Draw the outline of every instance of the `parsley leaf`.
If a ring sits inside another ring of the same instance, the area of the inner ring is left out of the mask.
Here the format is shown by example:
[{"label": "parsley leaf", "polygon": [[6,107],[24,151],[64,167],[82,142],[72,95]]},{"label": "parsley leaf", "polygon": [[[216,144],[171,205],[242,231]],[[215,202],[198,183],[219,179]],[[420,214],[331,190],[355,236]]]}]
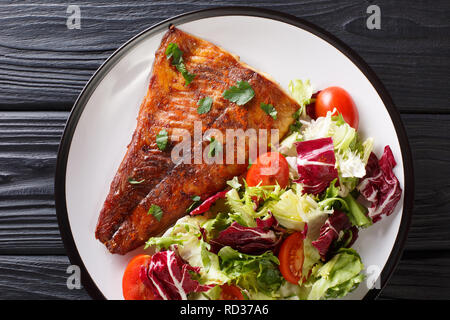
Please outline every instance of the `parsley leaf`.
[{"label": "parsley leaf", "polygon": [[209,112],[212,106],[213,100],[212,98],[208,97],[204,97],[197,102],[198,107],[197,110],[198,114],[203,114]]},{"label": "parsley leaf", "polygon": [[176,43],[170,43],[167,47],[165,52],[167,59],[173,58],[172,59],[172,64],[175,65],[183,62],[182,56],[183,52],[181,51]]},{"label": "parsley leaf", "polygon": [[139,181],[136,180],[130,177],[129,176],[128,181],[130,184],[139,184],[144,182],[146,180],[144,179],[143,179]]},{"label": "parsley leaf", "polygon": [[296,121],[292,124],[290,125],[290,129],[289,127],[291,133],[297,131],[297,132],[301,129],[302,125],[302,123],[301,122],[297,120],[298,121]]},{"label": "parsley leaf", "polygon": [[149,214],[153,215],[158,222],[161,220],[163,213],[162,209],[157,205],[152,204],[147,214]]},{"label": "parsley leaf", "polygon": [[161,151],[165,150],[166,147],[168,142],[168,132],[164,129],[163,129],[157,134],[156,138],[156,142],[158,147]]},{"label": "parsley leaf", "polygon": [[300,109],[299,109],[293,114],[292,115],[292,116],[295,120],[299,120],[300,115],[302,111],[301,107]]},{"label": "parsley leaf", "polygon": [[253,97],[254,97],[255,93],[251,86],[248,82],[244,81],[238,81],[237,86],[233,86],[223,92],[222,96],[226,99],[237,104],[238,105],[243,105],[250,101]]},{"label": "parsley leaf", "polygon": [[185,80],[185,86],[189,85],[192,82],[196,75],[188,72],[184,63],[180,63],[176,65],[177,70],[181,73]]},{"label": "parsley leaf", "polygon": [[302,126],[302,123],[299,121],[300,115],[302,112],[302,108],[298,109],[292,116],[293,117],[295,121],[294,123],[290,125],[290,132],[292,132],[299,131]]},{"label": "parsley leaf", "polygon": [[[194,207],[195,206],[196,206],[201,199],[200,196],[196,195],[191,198],[193,202],[188,208],[186,211],[186,213],[191,212]],[[187,231],[189,231],[188,229]]]},{"label": "parsley leaf", "polygon": [[213,157],[222,151],[222,146],[220,142],[218,141],[213,137],[212,136],[209,140],[210,142],[209,146],[209,150],[208,155],[210,158]]},{"label": "parsley leaf", "polygon": [[177,70],[181,73],[185,80],[185,86],[189,85],[195,77],[195,74],[192,74],[188,72],[185,65],[182,57],[183,53],[179,48],[177,44],[173,43],[170,43],[167,47],[165,52],[167,59],[173,58],[171,64],[175,66]]},{"label": "parsley leaf", "polygon": [[266,104],[262,102],[261,102],[260,106],[263,111],[269,115],[275,120],[277,119],[277,110],[274,108],[272,104]]}]

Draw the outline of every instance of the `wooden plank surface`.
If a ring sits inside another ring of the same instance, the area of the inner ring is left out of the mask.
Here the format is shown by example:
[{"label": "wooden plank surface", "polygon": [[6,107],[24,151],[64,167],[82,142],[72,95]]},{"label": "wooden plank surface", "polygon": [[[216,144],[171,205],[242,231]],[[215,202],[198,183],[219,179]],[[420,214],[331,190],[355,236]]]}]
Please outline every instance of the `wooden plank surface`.
[{"label": "wooden plank surface", "polygon": [[69,290],[67,286],[67,280],[70,273],[65,272],[70,264],[68,258],[64,256],[9,256],[1,255],[0,260],[0,299],[89,299],[89,296],[84,289],[75,289]]},{"label": "wooden plank surface", "polygon": [[[18,109],[35,110],[69,110],[81,89],[93,73],[111,53],[130,38],[159,21],[189,11],[228,5],[242,5],[246,2],[217,0],[207,1],[152,1],[148,2],[124,1],[76,1],[81,10],[81,29],[67,29],[67,1],[33,1],[26,2],[6,1],[0,3],[0,22],[3,28],[0,37],[0,110]],[[255,6],[277,10],[298,16],[318,25],[335,35],[348,44],[368,62],[384,83],[402,112],[412,112],[449,113],[448,103],[449,93],[447,83],[450,64],[449,26],[450,4],[447,0],[425,1],[377,1],[382,13],[382,30],[367,30],[366,25],[368,2],[359,0],[323,1],[282,1],[260,0],[251,4]]]},{"label": "wooden plank surface", "polygon": [[[56,221],[53,193],[53,182],[57,148],[69,110],[86,82],[103,61],[126,40],[155,23],[175,15],[194,10],[227,5],[243,5],[243,1],[148,1],[144,2],[112,0],[96,1],[76,1],[81,9],[81,30],[70,30],[66,28],[68,1],[32,1],[23,2],[5,1],[0,2],[0,22],[2,29],[0,36],[0,298],[53,299],[89,299],[85,290],[68,290],[66,285],[68,261],[61,241]],[[382,30],[365,29],[366,9],[370,2],[355,0],[331,1],[297,1],[289,0],[278,3],[268,0],[260,0],[250,5],[287,12],[315,23],[340,38],[361,55],[377,73],[393,97],[402,115],[413,152],[416,180],[416,194],[413,221],[401,262],[382,294],[382,298],[395,299],[450,298],[450,283],[447,273],[450,266],[450,186],[448,182],[450,175],[450,115],[448,81],[450,58],[449,23],[450,1],[376,1],[382,11]]]},{"label": "wooden plank surface", "polygon": [[64,112],[29,112],[25,113],[9,112],[1,112],[0,117],[0,253],[15,253],[24,252],[36,254],[42,253],[53,254],[62,254],[64,251],[57,226],[54,205],[53,184],[57,150],[68,113]]},{"label": "wooden plank surface", "polygon": [[450,268],[450,251],[432,251],[427,250],[423,251],[405,251],[401,261],[385,289],[381,292],[380,299],[404,299],[449,300],[450,275],[447,273]]}]

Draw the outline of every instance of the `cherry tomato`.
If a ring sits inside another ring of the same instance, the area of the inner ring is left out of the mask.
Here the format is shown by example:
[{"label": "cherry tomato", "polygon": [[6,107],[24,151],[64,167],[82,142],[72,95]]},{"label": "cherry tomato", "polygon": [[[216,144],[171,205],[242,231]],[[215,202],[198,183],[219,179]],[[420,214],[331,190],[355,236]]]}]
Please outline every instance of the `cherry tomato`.
[{"label": "cherry tomato", "polygon": [[142,254],[133,258],[129,263],[126,268],[123,276],[122,283],[123,295],[125,300],[154,300],[154,296],[152,290],[143,283],[140,278],[140,274],[142,267],[150,264],[151,256]]},{"label": "cherry tomato", "polygon": [[292,234],[282,243],[278,257],[280,262],[280,271],[284,278],[289,282],[294,284],[298,284],[302,275],[302,270],[304,258],[303,241],[303,236],[300,232],[296,232]]},{"label": "cherry tomato", "polygon": [[289,166],[287,161],[284,156],[277,152],[269,152],[259,156],[254,164],[252,164],[247,174],[246,179],[248,186],[257,186],[260,182],[262,186],[263,185],[274,185],[278,182],[281,188],[285,188],[289,183]]},{"label": "cherry tomato", "polygon": [[220,300],[244,300],[243,294],[239,288],[233,285],[232,285],[225,284],[221,286],[222,291],[221,293]]},{"label": "cherry tomato", "polygon": [[327,112],[336,109],[343,117],[346,122],[352,127],[357,130],[359,123],[359,116],[358,111],[354,102],[352,98],[349,93],[345,90],[339,87],[329,87],[319,92],[317,96],[315,104],[315,113],[316,117],[322,117],[326,116]]}]

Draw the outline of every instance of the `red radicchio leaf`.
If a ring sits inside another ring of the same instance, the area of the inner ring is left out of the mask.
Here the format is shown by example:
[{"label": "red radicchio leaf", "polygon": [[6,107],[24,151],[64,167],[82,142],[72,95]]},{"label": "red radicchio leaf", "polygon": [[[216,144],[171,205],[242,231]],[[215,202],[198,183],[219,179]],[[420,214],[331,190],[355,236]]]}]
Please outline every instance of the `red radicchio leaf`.
[{"label": "red radicchio leaf", "polygon": [[229,190],[224,190],[226,191],[219,192],[216,194],[208,198],[200,205],[192,211],[190,213],[191,216],[196,215],[198,215],[208,211],[212,205],[213,204],[219,199],[221,198],[225,198],[225,196],[228,191]]},{"label": "red radicchio leaf", "polygon": [[311,96],[311,101],[313,101],[305,106],[306,110],[306,114],[312,119],[317,119],[316,113],[315,110],[315,103],[317,96],[320,92],[321,91],[318,91]]},{"label": "red radicchio leaf", "polygon": [[277,227],[277,220],[272,216],[269,218],[264,220],[260,219],[256,219],[257,227],[245,227],[236,222],[234,222],[226,229],[220,232],[217,238],[209,241],[212,252],[217,253],[223,246],[229,246],[240,252],[248,254],[261,254],[269,250],[275,250],[280,242],[281,240],[281,233],[269,229]]},{"label": "red radicchio leaf", "polygon": [[[347,215],[343,212],[335,210],[331,216],[327,219],[320,229],[320,234],[317,240],[313,241],[312,244],[319,252],[321,258],[325,260],[330,249],[335,240],[337,240],[341,231],[351,229],[352,225]],[[355,232],[352,232],[352,238],[350,242],[347,246],[351,246],[356,239],[357,235],[357,229],[355,237]]]},{"label": "red radicchio leaf", "polygon": [[335,157],[333,141],[331,137],[305,141],[296,143],[297,153],[297,168],[299,177],[295,182],[303,184],[303,193],[318,194],[327,188],[332,180],[338,178],[338,173],[335,167]]},{"label": "red radicchio leaf", "polygon": [[269,210],[270,216],[271,217],[264,219],[256,218],[257,227],[260,228],[267,230],[269,228],[278,226],[278,223],[274,216],[272,215],[270,211]]},{"label": "red radicchio leaf", "polygon": [[192,279],[190,272],[198,273],[200,269],[199,267],[193,267],[186,263],[176,254],[172,251],[160,251],[153,255],[149,265],[141,269],[140,276],[141,279],[144,284],[152,289],[155,299],[160,300],[186,300],[189,293],[194,292],[202,292],[207,291],[215,285],[200,285],[198,281]]},{"label": "red radicchio leaf", "polygon": [[396,166],[396,162],[389,146],[386,146],[382,156],[379,161],[375,154],[371,152],[366,168],[366,175],[361,181],[357,188],[365,199],[371,203],[368,213],[374,223],[380,220],[383,215],[390,216],[401,197],[402,192],[399,181],[393,172],[393,168]]}]

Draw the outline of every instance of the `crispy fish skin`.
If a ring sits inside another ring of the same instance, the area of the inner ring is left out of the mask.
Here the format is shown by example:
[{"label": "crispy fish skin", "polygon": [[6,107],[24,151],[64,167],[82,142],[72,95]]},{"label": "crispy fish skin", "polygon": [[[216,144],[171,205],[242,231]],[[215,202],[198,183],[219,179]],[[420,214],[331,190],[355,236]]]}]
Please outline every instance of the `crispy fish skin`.
[{"label": "crispy fish skin", "polygon": [[[171,28],[168,33],[176,36],[170,41],[176,43],[184,52],[183,58],[189,71],[197,76],[188,88],[201,96],[210,96],[215,100],[211,112],[219,105],[223,106],[218,117],[206,126],[221,131],[224,136],[226,129],[268,129],[278,129],[280,138],[284,136],[294,120],[292,114],[301,107],[276,84],[241,62],[234,56],[215,46],[190,46],[192,39],[198,39],[175,28]],[[147,194],[122,222],[119,228],[105,244],[112,253],[124,254],[142,245],[149,237],[158,235],[186,213],[186,209],[192,204],[191,197],[198,195],[203,199],[225,188],[227,180],[244,173],[247,169],[247,164],[224,164],[210,163],[194,164],[192,160],[191,164],[180,163],[167,170],[162,178]],[[240,80],[249,82],[255,92],[254,98],[244,106],[239,106],[226,100],[222,96],[222,92]],[[261,102],[273,105],[277,111],[277,120],[273,119],[262,110],[260,106]],[[152,204],[157,205],[163,210],[162,220],[157,221],[148,211]],[[235,156],[243,153],[248,155],[248,146],[240,146],[236,143],[233,150]],[[173,127],[186,121],[182,115],[176,122],[169,124]],[[201,148],[208,148],[209,143],[203,142]],[[164,50],[167,43],[163,41],[160,50]],[[198,59],[199,51],[205,59]],[[226,157],[226,145],[224,145],[224,160]],[[195,104],[196,100],[190,103]]]},{"label": "crispy fish skin", "polygon": [[[174,128],[183,129],[192,134],[194,127],[194,121],[201,121],[203,133],[220,116],[228,105],[222,101],[215,101],[213,107],[210,112],[200,115],[197,111],[197,101],[206,96],[215,97],[221,93],[221,89],[231,85],[236,79],[222,79],[218,81],[213,81],[217,74],[222,74],[225,68],[236,61],[232,56],[211,43],[184,33],[172,27],[163,37],[160,47],[155,54],[155,60],[146,97],[141,105],[137,120],[137,126],[133,135],[126,154],[111,184],[110,189],[100,213],[96,229],[95,236],[103,243],[108,242],[117,230],[140,202],[165,176],[175,165],[171,158],[171,150],[177,144],[171,141],[164,151],[159,150],[156,143],[156,136],[164,128],[171,137]],[[195,69],[198,74],[194,82],[188,86],[184,86],[184,79],[166,57],[165,52],[168,43],[177,43],[182,51],[187,52],[183,56],[189,68]],[[142,183],[137,184],[129,184],[129,178]]]}]

